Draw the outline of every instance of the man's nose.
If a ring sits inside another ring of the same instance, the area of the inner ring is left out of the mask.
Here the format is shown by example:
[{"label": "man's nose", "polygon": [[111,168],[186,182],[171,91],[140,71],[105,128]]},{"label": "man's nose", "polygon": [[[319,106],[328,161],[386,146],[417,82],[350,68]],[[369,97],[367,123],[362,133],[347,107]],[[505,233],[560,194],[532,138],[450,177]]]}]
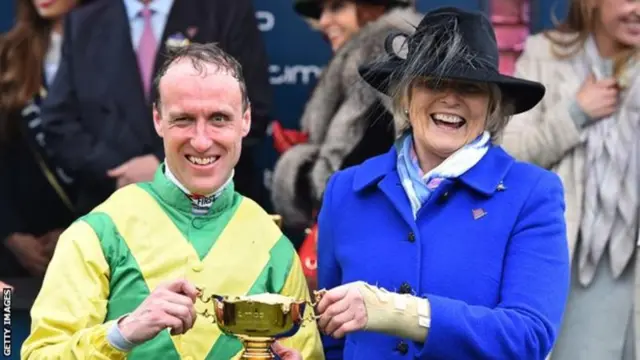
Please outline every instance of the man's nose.
[{"label": "man's nose", "polygon": [[213,142],[210,137],[203,133],[197,133],[191,140],[191,145],[196,151],[204,153],[205,152],[212,146]]}]

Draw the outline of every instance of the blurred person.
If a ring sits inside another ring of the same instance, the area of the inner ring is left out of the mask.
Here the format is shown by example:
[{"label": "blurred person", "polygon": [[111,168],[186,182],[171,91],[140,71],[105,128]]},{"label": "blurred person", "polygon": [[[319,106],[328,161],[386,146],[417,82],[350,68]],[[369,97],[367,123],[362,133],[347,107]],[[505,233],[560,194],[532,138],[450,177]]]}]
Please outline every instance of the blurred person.
[{"label": "blurred person", "polygon": [[569,291],[570,276],[562,183],[555,173],[514,159],[495,143],[512,115],[530,111],[543,97],[546,89],[539,83],[499,74],[499,51],[491,22],[484,14],[447,7],[428,12],[413,34],[406,36],[391,35],[386,42],[388,57],[359,68],[363,77],[374,89],[391,96],[398,138],[388,152],[334,174],[329,181],[319,216],[318,251],[319,287],[327,290],[317,306],[327,359],[386,359],[404,356],[413,359],[545,359],[554,344]]},{"label": "blurred person", "polygon": [[411,32],[419,22],[421,15],[416,13],[412,1],[406,0],[297,0],[293,7],[299,15],[314,22],[334,51],[334,56],[325,69],[305,108],[300,121],[301,131],[285,129],[277,122],[273,127],[275,145],[282,153],[274,167],[272,190],[272,201],[275,211],[283,217],[283,224],[294,229],[312,228],[299,250],[311,288],[315,288],[316,235],[315,217],[328,178],[335,171],[360,163],[368,158],[386,152],[393,142],[394,132],[390,114],[382,98],[359,78],[357,67],[363,63],[374,59],[381,55],[385,35],[395,31]]},{"label": "blurred person", "polygon": [[502,143],[506,150],[522,161],[528,161],[556,172],[564,182],[569,247],[572,258],[572,287],[561,332],[552,359],[636,359],[636,349],[640,349],[637,308],[639,299],[636,249],[638,240],[640,189],[639,155],[640,127],[640,66],[638,48],[640,44],[640,2],[621,0],[571,1],[567,19],[555,29],[530,37],[516,66],[517,76],[546,84],[548,95],[532,111],[516,116],[506,129]]},{"label": "blurred person", "polygon": [[[235,191],[233,178],[234,168],[241,154],[243,139],[249,134],[252,121],[247,89],[240,64],[217,46],[210,44],[191,44],[173,51],[159,69],[154,86],[158,93],[154,106],[153,125],[163,142],[166,159],[159,167],[152,181],[128,185],[118,190],[97,208],[74,223],[62,234],[44,281],[43,287],[32,309],[33,327],[21,353],[23,359],[39,359],[84,357],[118,359],[150,359],[161,354],[163,359],[231,359],[243,348],[239,339],[221,333],[217,325],[207,318],[198,319],[195,302],[199,292],[206,296],[213,294],[236,296],[266,293],[277,293],[299,300],[310,301],[299,260],[292,245],[267,213],[253,201]],[[302,326],[295,335],[281,341],[283,347],[299,350],[306,359],[323,359],[321,342],[315,321]],[[310,317],[313,309],[307,306],[306,318]]]},{"label": "blurred person", "polygon": [[26,303],[15,303],[12,315],[13,325],[13,345],[17,350],[28,333],[30,325],[28,307],[39,287],[61,231],[74,220],[74,206],[73,179],[66,175],[49,157],[42,136],[40,107],[59,65],[63,32],[63,17],[79,3],[75,0],[42,1],[38,0],[18,0],[16,4],[15,24],[10,30],[0,36],[0,280],[8,281],[17,288],[19,295]]},{"label": "blurred person", "polygon": [[[380,55],[385,35],[394,31],[411,31],[420,20],[420,15],[415,12],[412,4],[407,0],[374,0],[342,1],[298,0],[293,7],[302,16],[316,20],[320,30],[328,40],[335,54],[325,69],[306,106],[300,122],[301,130],[309,139],[285,148],[274,169],[272,199],[276,212],[282,215],[284,224],[296,228],[306,228],[314,223],[313,213],[317,209],[328,178],[335,171],[348,166],[358,164],[367,158],[383,152],[393,143],[393,127],[382,99],[358,77],[357,66]],[[276,126],[273,131],[278,131],[282,127]]]},{"label": "blurred person", "polygon": [[151,119],[151,106],[157,95],[152,91],[150,83],[168,48],[183,46],[191,42],[215,42],[238,59],[244,68],[253,110],[254,122],[251,133],[244,144],[245,150],[237,167],[236,178],[238,191],[252,198],[258,198],[260,182],[256,180],[251,157],[252,145],[262,138],[268,121],[271,99],[265,47],[258,29],[251,0],[226,1],[222,0],[95,0],[90,4],[72,13],[65,23],[67,36],[64,43],[62,59],[56,82],[52,86],[52,94],[44,104],[42,118],[47,144],[56,160],[78,180],[78,207],[85,213],[104,200],[117,188],[140,181],[151,181],[155,170],[164,157],[162,145],[155,135]]}]

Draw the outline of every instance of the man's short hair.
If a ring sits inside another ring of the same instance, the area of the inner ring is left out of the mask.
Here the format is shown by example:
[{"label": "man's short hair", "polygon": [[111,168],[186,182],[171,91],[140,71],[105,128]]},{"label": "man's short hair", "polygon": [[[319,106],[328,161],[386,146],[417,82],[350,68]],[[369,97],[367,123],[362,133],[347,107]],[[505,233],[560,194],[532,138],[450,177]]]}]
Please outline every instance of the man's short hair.
[{"label": "man's short hair", "polygon": [[186,59],[191,60],[193,66],[196,71],[202,75],[206,75],[206,65],[212,65],[216,66],[219,72],[224,72],[234,77],[239,83],[242,99],[243,111],[249,107],[250,102],[248,96],[246,84],[240,63],[232,56],[227,53],[214,43],[200,44],[202,43],[192,43],[184,46],[170,47],[164,61],[156,75],[153,82],[153,88],[156,98],[156,106],[159,107],[160,101],[159,83],[171,65],[181,60]]}]

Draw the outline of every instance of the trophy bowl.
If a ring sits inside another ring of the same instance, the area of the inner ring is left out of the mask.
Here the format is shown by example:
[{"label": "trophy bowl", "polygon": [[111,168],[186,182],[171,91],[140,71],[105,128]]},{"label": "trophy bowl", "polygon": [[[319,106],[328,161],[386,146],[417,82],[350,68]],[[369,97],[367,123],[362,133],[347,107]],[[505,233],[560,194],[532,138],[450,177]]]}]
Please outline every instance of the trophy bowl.
[{"label": "trophy bowl", "polygon": [[303,301],[299,301],[279,294],[258,294],[249,296],[229,296],[213,295],[209,298],[213,303],[214,310],[213,317],[221,332],[238,338],[244,344],[241,359],[253,360],[258,359],[274,359],[275,357],[271,349],[273,342],[278,339],[293,336],[304,323],[304,314],[307,303]]}]

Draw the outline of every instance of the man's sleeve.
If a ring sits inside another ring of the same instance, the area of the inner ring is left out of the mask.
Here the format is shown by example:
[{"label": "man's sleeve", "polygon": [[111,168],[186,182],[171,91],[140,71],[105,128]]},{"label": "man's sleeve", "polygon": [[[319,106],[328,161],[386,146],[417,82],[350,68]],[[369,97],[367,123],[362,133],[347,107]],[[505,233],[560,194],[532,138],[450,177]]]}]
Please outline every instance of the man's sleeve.
[{"label": "man's sleeve", "polygon": [[[100,139],[95,137],[84,129],[80,117],[80,105],[76,94],[74,74],[73,70],[74,64],[72,45],[74,29],[73,15],[66,17],[65,24],[65,37],[62,48],[62,56],[55,78],[43,102],[41,116],[43,129],[45,133],[46,148],[50,152],[50,156],[62,167],[75,177],[91,183],[97,181],[107,181],[107,171],[121,164],[122,156],[118,154],[116,150]],[[85,119],[88,120],[99,121],[99,119]]]},{"label": "man's sleeve", "polygon": [[252,0],[237,0],[227,9],[234,11],[228,18],[226,38],[222,40],[225,45],[225,50],[235,58],[242,66],[249,97],[251,102],[252,118],[251,130],[247,138],[249,145],[263,138],[271,116],[272,92],[269,82],[267,53],[263,38],[258,28]]},{"label": "man's sleeve", "polygon": [[89,224],[81,220],[74,223],[61,235],[54,254],[47,271],[42,288],[31,310],[32,324],[31,333],[22,346],[21,359],[125,359],[127,354],[111,346],[107,340],[107,332],[113,321],[104,323],[109,292],[109,268],[102,251],[98,237]]},{"label": "man's sleeve", "polygon": [[[293,336],[281,341],[284,346],[295,349],[301,352],[303,359],[323,360],[325,359],[320,336],[316,322],[314,318],[314,309],[308,305],[305,308],[304,320],[297,333]],[[289,240],[283,236],[279,241],[286,243],[289,250],[288,270],[284,274],[284,284],[279,294],[294,298],[298,300],[304,300],[308,302],[311,300],[308,285],[304,276],[303,271],[299,257]],[[283,255],[280,251],[278,255]],[[281,249],[286,246],[282,245]]]}]

